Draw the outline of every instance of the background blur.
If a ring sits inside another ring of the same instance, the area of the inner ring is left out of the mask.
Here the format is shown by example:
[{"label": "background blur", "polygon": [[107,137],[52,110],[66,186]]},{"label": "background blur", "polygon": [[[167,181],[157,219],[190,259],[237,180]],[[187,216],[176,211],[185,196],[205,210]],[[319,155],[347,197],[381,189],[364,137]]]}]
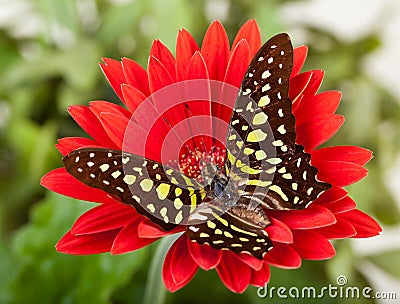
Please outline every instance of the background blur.
[{"label": "background blur", "polygon": [[[316,0],[310,1],[190,0],[56,0],[0,0],[0,299],[0,303],[141,303],[154,246],[120,256],[101,255],[80,257],[58,254],[53,246],[69,228],[77,217],[93,205],[57,195],[44,190],[39,184],[40,177],[53,168],[61,166],[61,158],[54,146],[58,137],[84,135],[67,113],[68,104],[86,104],[91,100],[101,99],[119,102],[97,65],[103,56],[119,59],[125,55],[146,66],[151,40],[158,38],[174,51],[178,28],[185,27],[200,42],[211,20],[220,19],[232,39],[240,26],[249,18],[255,18],[260,26],[264,41],[277,32],[286,31],[291,35],[295,46],[306,44],[311,48],[305,69],[319,68],[327,71],[322,90],[337,89],[343,91],[343,99],[338,112],[346,116],[346,123],[329,144],[359,145],[373,150],[375,157],[368,165],[369,177],[348,189],[360,209],[376,217],[384,229],[381,236],[365,240],[346,240],[336,242],[337,256],[330,261],[306,262],[297,270],[282,270],[273,268],[270,286],[325,286],[335,283],[339,274],[348,277],[348,286],[371,286],[378,291],[397,291],[397,300],[381,301],[376,303],[400,303],[400,79],[400,2],[396,0]],[[212,301],[216,303],[313,303],[309,300],[257,299],[256,288],[250,288],[242,295],[233,294],[224,287],[214,271],[199,271],[191,283],[181,291],[167,295],[166,303],[203,303]],[[368,303],[365,299],[344,300],[327,298],[314,303]]]}]

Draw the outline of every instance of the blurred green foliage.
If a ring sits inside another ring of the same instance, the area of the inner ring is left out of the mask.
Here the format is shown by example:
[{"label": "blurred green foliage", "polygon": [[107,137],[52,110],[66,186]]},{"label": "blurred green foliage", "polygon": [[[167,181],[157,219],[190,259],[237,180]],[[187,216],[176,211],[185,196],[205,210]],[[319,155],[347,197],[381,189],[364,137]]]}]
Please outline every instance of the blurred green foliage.
[{"label": "blurred green foliage", "polygon": [[[120,58],[124,56],[132,58],[145,66],[151,41],[159,37],[173,52],[177,30],[185,26],[199,43],[210,21],[205,11],[211,1],[195,0],[176,0],[122,1],[118,4],[103,0],[72,1],[68,0],[27,0],[30,9],[25,14],[36,17],[40,25],[35,33],[27,37],[20,37],[7,28],[0,29],[0,181],[0,303],[138,303],[142,301],[153,246],[134,253],[118,256],[102,255],[79,257],[60,254],[55,251],[54,244],[69,228],[77,216],[89,208],[89,204],[77,201],[44,191],[39,184],[40,177],[51,169],[61,165],[60,157],[53,146],[57,138],[65,136],[80,136],[84,135],[67,114],[67,105],[84,104],[95,98],[118,102],[97,65],[102,57]],[[391,94],[363,73],[362,64],[365,57],[380,46],[379,35],[372,33],[355,41],[345,42],[319,29],[303,26],[310,49],[305,69],[323,68],[327,74],[322,89],[341,89],[345,94],[338,112],[346,116],[346,123],[339,133],[329,144],[356,144],[374,150],[375,157],[368,166],[370,173],[368,178],[347,189],[359,204],[361,210],[371,213],[384,225],[398,225],[400,216],[395,203],[383,180],[386,171],[399,153],[400,141],[400,109],[398,103]],[[322,286],[334,282],[339,274],[346,274],[353,286],[367,286],[369,281],[356,268],[366,259],[399,279],[398,252],[359,257],[353,251],[348,240],[337,242],[338,257],[326,262],[305,262],[300,270],[272,270],[271,286],[287,286],[295,282],[301,282],[298,286]],[[214,271],[207,272],[199,271],[194,280],[184,289],[166,297],[167,303],[205,303],[211,298],[218,303],[264,303],[269,299],[258,299],[255,288],[250,288],[242,295],[233,294],[224,287]],[[264,39],[284,29],[284,25],[278,18],[277,12],[281,4],[290,1],[233,0],[217,2],[229,3],[224,25],[231,40],[240,26],[249,18],[255,18],[259,23]],[[340,299],[324,299],[323,303],[342,303]],[[25,16],[21,16],[19,22],[23,24]],[[366,302],[355,299],[351,303]]]}]

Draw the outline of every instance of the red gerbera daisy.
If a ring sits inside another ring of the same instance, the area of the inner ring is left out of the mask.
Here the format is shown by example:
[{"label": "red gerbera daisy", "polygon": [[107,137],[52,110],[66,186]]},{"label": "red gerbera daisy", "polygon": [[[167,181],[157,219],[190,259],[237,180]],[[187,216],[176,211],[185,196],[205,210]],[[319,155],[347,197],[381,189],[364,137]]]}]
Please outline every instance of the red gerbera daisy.
[{"label": "red gerbera daisy", "polygon": [[[302,259],[317,260],[327,259],[336,255],[330,239],[363,238],[379,234],[381,228],[372,218],[357,209],[355,203],[347,194],[343,187],[358,181],[367,175],[367,170],[363,167],[372,157],[371,151],[355,146],[337,146],[316,149],[337,132],[345,119],[335,113],[340,101],[340,92],[332,91],[317,93],[323,78],[323,71],[317,70],[300,73],[307,54],[307,48],[303,46],[294,49],[294,62],[291,74],[289,95],[293,103],[292,109],[296,120],[296,140],[311,156],[311,164],[318,169],[317,179],[333,185],[304,210],[265,210],[271,223],[265,228],[274,247],[261,260],[250,255],[229,250],[218,250],[208,245],[192,242],[184,233],[175,241],[166,255],[163,268],[163,279],[168,290],[175,291],[183,287],[192,279],[199,267],[205,270],[215,269],[223,282],[231,291],[242,293],[248,285],[262,286],[270,280],[269,265],[284,268],[299,268]],[[224,27],[217,21],[212,23],[206,33],[200,48],[190,34],[184,30],[179,31],[176,47],[176,57],[158,40],[154,41],[150,53],[147,71],[134,61],[124,58],[121,62],[105,58],[101,68],[115,91],[126,107],[122,107],[105,101],[94,101],[88,106],[73,106],[69,108],[70,115],[93,139],[72,137],[60,139],[56,147],[63,156],[79,148],[96,147],[123,150],[124,137],[132,116],[146,98],[172,84],[186,80],[201,79],[215,80],[239,87],[249,63],[261,46],[261,39],[259,29],[255,21],[250,19],[239,31],[231,48]],[[92,254],[105,252],[120,254],[141,248],[167,235],[183,231],[184,226],[168,231],[155,224],[132,208],[101,190],[87,186],[76,179],[62,167],[50,172],[42,178],[41,185],[55,192],[78,199],[101,203],[97,206],[83,214],[57,244],[57,251],[70,254]],[[193,153],[189,155],[179,151],[177,162],[181,171],[193,178],[199,174],[198,154],[212,156],[217,163],[222,163],[225,156],[219,142],[208,139],[198,138],[187,143]],[[166,121],[160,121],[150,131],[144,156],[162,162],[161,148],[170,127],[187,118],[187,112],[177,109]],[[229,124],[231,109],[213,103],[209,112],[201,108],[202,103],[198,103],[198,108],[193,107],[191,115],[213,115]],[[135,125],[139,135],[143,130],[136,120]]]}]

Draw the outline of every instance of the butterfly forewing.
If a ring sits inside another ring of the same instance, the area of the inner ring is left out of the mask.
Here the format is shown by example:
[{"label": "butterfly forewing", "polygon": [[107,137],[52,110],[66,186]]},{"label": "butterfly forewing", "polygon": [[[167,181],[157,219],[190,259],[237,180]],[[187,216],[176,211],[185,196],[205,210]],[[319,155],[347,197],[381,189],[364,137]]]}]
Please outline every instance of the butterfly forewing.
[{"label": "butterfly forewing", "polygon": [[240,176],[248,175],[249,179],[258,180],[258,174],[264,171],[267,179],[271,180],[275,165],[283,154],[290,153],[295,149],[295,121],[291,109],[292,103],[288,96],[289,80],[293,62],[293,50],[288,34],[278,34],[265,43],[252,60],[242,82],[241,89],[236,101],[230,121],[230,128],[227,135],[227,166],[230,171]]},{"label": "butterfly forewing", "polygon": [[[235,104],[227,137],[227,154],[226,167],[230,175],[238,179],[242,178],[247,180],[247,185],[244,190],[246,194],[243,199],[247,199],[248,203],[261,203],[264,207],[272,209],[303,209],[311,202],[317,198],[319,194],[328,189],[329,185],[316,180],[317,169],[311,166],[309,154],[303,152],[303,147],[296,144],[295,119],[292,113],[292,102],[289,97],[289,81],[293,64],[293,48],[288,34],[278,34],[265,43],[252,60],[242,82],[241,89]],[[237,140],[235,134],[239,134],[241,139]]]},{"label": "butterfly forewing", "polygon": [[178,171],[151,160],[135,155],[115,150],[92,148],[84,148],[73,151],[63,159],[65,167],[70,174],[89,186],[100,189],[119,198],[124,203],[133,205],[137,211],[147,217],[153,222],[166,230],[170,230],[179,224],[183,224],[205,197],[205,193],[200,184]]}]

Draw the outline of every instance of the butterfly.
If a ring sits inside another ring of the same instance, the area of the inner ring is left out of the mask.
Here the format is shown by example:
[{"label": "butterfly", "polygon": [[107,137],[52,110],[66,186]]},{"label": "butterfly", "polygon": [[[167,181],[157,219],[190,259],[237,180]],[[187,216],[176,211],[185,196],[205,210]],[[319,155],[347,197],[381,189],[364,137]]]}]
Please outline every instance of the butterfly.
[{"label": "butterfly", "polygon": [[102,148],[81,148],[73,151],[63,158],[64,167],[73,176],[88,186],[100,189],[115,197],[123,203],[131,205],[141,214],[163,229],[169,231],[180,225],[186,225],[185,233],[191,240],[200,244],[207,244],[217,249],[230,250],[237,253],[247,253],[259,259],[274,247],[265,229],[271,223],[265,210],[293,210],[304,209],[323,192],[332,186],[316,179],[317,169],[310,164],[310,156],[301,145],[296,144],[295,119],[292,112],[292,102],[289,97],[289,80],[293,63],[293,49],[289,36],[283,33],[273,37],[264,44],[253,58],[245,74],[233,108],[225,143],[227,157],[222,168],[213,163],[205,163],[201,170],[202,182],[188,177],[178,170],[150,159],[121,151]]}]

